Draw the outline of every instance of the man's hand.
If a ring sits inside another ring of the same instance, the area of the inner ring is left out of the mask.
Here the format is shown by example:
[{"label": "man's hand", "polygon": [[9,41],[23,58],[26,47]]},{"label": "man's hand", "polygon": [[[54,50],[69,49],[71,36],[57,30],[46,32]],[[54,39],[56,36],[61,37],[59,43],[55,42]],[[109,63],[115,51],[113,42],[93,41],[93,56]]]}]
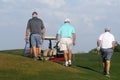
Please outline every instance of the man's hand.
[{"label": "man's hand", "polygon": [[45,35],[42,35],[42,45],[45,39]]},{"label": "man's hand", "polygon": [[27,42],[29,42],[29,37],[27,35],[25,38],[26,43]]},{"label": "man's hand", "polygon": [[100,47],[98,45],[97,50],[98,51],[100,51]]},{"label": "man's hand", "polygon": [[76,44],[74,40],[73,42],[73,46],[77,45]]}]

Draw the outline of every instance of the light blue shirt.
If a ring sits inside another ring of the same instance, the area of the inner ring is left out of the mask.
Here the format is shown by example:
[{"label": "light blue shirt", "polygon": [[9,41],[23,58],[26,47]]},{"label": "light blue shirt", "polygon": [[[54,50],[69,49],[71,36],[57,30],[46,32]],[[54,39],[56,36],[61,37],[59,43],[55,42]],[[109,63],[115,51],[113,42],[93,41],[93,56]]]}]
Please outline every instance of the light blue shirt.
[{"label": "light blue shirt", "polygon": [[61,38],[72,38],[72,34],[75,33],[75,29],[74,28],[71,24],[67,23],[66,23],[62,25],[59,29],[57,33],[59,34]]}]

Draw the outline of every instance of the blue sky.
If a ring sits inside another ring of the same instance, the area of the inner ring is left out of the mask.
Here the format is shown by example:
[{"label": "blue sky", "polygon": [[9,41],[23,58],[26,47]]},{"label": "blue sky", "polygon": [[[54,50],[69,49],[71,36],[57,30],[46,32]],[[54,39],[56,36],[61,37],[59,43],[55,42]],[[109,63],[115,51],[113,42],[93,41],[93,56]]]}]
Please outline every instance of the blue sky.
[{"label": "blue sky", "polygon": [[[47,30],[46,35],[49,36],[55,36],[58,29],[63,23],[65,18],[68,17],[70,18],[71,22],[71,24],[75,27],[77,36],[77,43],[75,47],[74,46],[74,51],[78,52],[82,52],[84,51],[86,52],[96,47],[96,41],[100,34],[104,32],[104,28],[109,25],[111,29],[111,31],[114,35],[117,42],[118,41],[120,44],[120,0],[0,0],[0,45],[0,50],[13,49],[19,49],[24,48],[25,44],[24,38],[25,36],[25,31],[28,19],[32,18],[31,17],[31,13],[36,10],[39,14],[39,18],[41,18],[42,19]],[[47,42],[44,43],[47,44]]]}]

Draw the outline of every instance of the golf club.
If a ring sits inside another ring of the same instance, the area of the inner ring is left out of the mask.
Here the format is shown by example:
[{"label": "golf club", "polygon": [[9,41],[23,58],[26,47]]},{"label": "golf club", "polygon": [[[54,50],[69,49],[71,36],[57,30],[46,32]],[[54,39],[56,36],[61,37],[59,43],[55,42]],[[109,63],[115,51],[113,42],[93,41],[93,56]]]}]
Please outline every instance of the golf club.
[{"label": "golf club", "polygon": [[101,73],[101,60],[100,51],[97,51],[98,57],[98,72]]}]

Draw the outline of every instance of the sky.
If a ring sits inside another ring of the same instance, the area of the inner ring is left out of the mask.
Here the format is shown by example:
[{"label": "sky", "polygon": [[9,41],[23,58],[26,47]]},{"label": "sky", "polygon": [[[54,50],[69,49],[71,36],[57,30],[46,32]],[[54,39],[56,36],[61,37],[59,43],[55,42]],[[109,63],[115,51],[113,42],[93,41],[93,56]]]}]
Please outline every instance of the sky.
[{"label": "sky", "polygon": [[[78,52],[87,52],[94,48],[96,48],[96,42],[100,34],[104,33],[104,28],[108,26],[110,27],[112,33],[114,34],[116,41],[120,43],[120,0],[0,0],[0,50],[19,49],[23,49],[25,45],[25,39],[24,41],[25,35],[25,31],[27,24],[28,20],[32,17],[31,15],[33,11],[37,11],[38,13],[38,17],[42,19],[46,28],[46,36],[55,36],[59,28],[64,22],[65,18],[69,18],[71,20],[71,24],[75,27],[77,38],[76,42],[76,46],[73,47],[73,51]],[[48,43],[46,40],[43,47],[44,49],[48,48],[46,47]],[[53,41],[53,46],[55,43],[55,41]]]}]

